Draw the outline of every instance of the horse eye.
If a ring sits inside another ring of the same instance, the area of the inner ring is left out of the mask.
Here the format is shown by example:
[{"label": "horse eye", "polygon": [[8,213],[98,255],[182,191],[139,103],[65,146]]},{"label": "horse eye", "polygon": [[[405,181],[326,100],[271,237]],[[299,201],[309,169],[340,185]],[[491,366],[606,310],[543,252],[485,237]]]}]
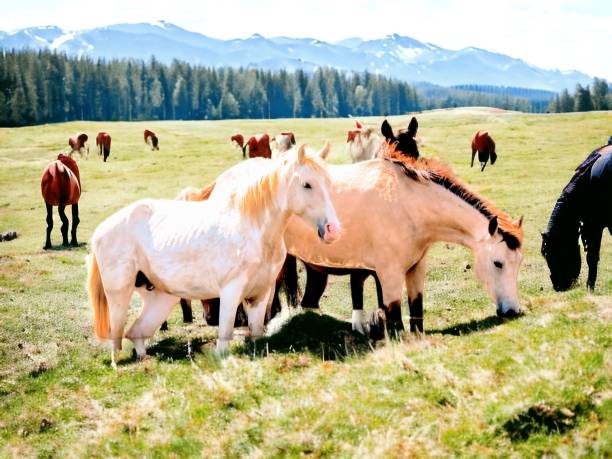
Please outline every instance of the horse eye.
[{"label": "horse eye", "polygon": [[503,267],[503,263],[499,261],[494,261],[494,263],[493,263],[498,269],[502,269]]},{"label": "horse eye", "polygon": [[306,189],[310,189],[313,187],[307,182],[305,183],[304,183],[303,187]]}]

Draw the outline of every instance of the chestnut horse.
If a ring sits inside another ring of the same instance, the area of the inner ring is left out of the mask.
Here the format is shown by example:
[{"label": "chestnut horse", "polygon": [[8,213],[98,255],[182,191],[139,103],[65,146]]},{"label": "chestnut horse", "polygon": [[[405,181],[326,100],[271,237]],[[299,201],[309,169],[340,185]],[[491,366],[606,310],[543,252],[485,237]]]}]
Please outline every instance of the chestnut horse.
[{"label": "chestnut horse", "polygon": [[50,236],[53,227],[52,206],[58,206],[58,211],[62,222],[61,231],[64,246],[68,246],[68,229],[69,223],[64,211],[66,205],[72,205],[72,221],[71,240],[70,245],[74,246],[78,245],[77,237],[76,233],[79,222],[78,207],[78,202],[81,192],[80,176],[79,169],[75,160],[60,153],[57,159],[47,166],[43,172],[41,180],[41,190],[43,198],[46,204],[47,215],[46,219],[47,225],[47,234],[44,249],[51,249],[51,240]]},{"label": "chestnut horse", "polygon": [[99,148],[99,155],[103,155],[103,159],[105,163],[110,154],[111,144],[111,137],[108,133],[104,132],[98,132],[96,139],[96,144]]},{"label": "chestnut horse", "polygon": [[244,138],[241,134],[237,133],[233,135],[232,135],[230,139],[231,142],[235,142],[240,148],[243,154],[243,158],[246,158],[246,146],[244,143]]},{"label": "chestnut horse", "polygon": [[85,154],[88,158],[89,150],[89,146],[85,143],[89,140],[87,134],[83,133],[79,133],[74,136],[69,138],[68,145],[72,148],[69,154],[72,158],[73,153],[77,152],[83,158],[83,150],[87,151]]},{"label": "chestnut horse", "polygon": [[497,157],[495,149],[495,143],[488,133],[488,132],[479,130],[473,139],[471,145],[472,150],[471,167],[473,167],[476,153],[478,151],[478,158],[481,165],[481,172],[483,171],[490,157],[491,165],[495,164]]},{"label": "chestnut horse", "polygon": [[112,365],[116,365],[116,353],[120,350],[130,302],[139,273],[151,281],[153,288],[137,288],[143,302],[140,315],[125,334],[134,344],[137,355],[142,358],[146,355],[145,342],[166,319],[179,297],[196,298],[220,298],[220,318],[217,352],[223,354],[229,350],[238,303],[246,301],[251,335],[255,340],[263,334],[265,312],[274,287],[274,282],[286,256],[282,234],[290,217],[297,216],[303,218],[310,230],[327,243],[332,243],[340,237],[341,230],[330,195],[330,180],[324,163],[306,155],[303,146],[296,154],[273,161],[266,161],[265,167],[252,167],[248,160],[225,172],[239,169],[242,180],[231,195],[222,195],[200,202],[189,202],[173,200],[140,200],[116,212],[98,226],[91,239],[91,253],[88,264],[88,291],[94,315],[94,327],[99,338],[113,340]]},{"label": "chestnut horse", "polygon": [[144,131],[144,140],[146,144],[150,146],[152,151],[157,150],[159,150],[159,143],[158,138],[154,132],[146,129]]}]

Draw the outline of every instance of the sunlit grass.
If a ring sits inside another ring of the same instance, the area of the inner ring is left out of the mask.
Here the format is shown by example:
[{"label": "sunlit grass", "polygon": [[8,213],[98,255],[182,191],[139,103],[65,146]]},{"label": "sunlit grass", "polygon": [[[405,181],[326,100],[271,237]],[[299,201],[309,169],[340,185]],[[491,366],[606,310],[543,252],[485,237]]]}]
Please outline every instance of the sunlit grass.
[{"label": "sunlit grass", "polygon": [[[287,326],[265,344],[236,344],[231,357],[220,361],[212,351],[217,330],[203,325],[199,306],[194,302],[195,325],[182,325],[178,308],[170,318],[170,332],[158,333],[149,347],[150,361],[136,362],[126,347],[116,372],[109,367],[109,352],[93,336],[84,286],[86,245],[77,249],[44,251],[45,213],[39,185],[41,171],[66,145],[68,135],[85,130],[92,140],[101,129],[114,136],[110,161],[104,165],[91,144],[89,161],[80,161],[83,186],[79,240],[86,242],[99,222],[119,208],[141,197],[173,198],[183,186],[203,186],[242,157],[227,141],[236,130],[244,133],[294,131],[298,140],[318,149],[328,138],[332,144],[331,163],[347,163],[346,134],[352,120],[306,120],[115,123],[80,122],[0,130],[0,231],[17,230],[19,239],[0,243],[0,455],[5,456],[119,456],[276,457],[308,455],[334,457],[521,456],[604,456],[612,454],[611,419],[612,254],[608,232],[604,236],[596,293],[586,294],[584,262],[579,287],[567,293],[552,292],[544,260],[539,255],[540,236],[557,196],[583,158],[611,135],[612,113],[529,115],[458,109],[418,114],[423,155],[447,161],[461,178],[516,218],[524,214],[525,243],[519,295],[528,313],[517,321],[497,321],[491,303],[473,274],[471,254],[461,247],[441,243],[430,252],[425,290],[425,337],[420,340],[406,334],[396,341],[364,346],[337,320],[349,320],[351,312],[348,277],[332,278],[322,302],[324,317],[286,315]],[[487,129],[496,140],[499,160],[482,173],[469,167],[471,138],[477,129]],[[146,150],[141,135],[146,126],[160,136],[160,152]],[[376,303],[373,281],[366,281],[366,307],[371,311]],[[300,350],[286,346],[297,323],[302,333],[295,337]],[[406,127],[410,116],[391,118],[394,128]],[[52,242],[60,244],[57,212]],[[379,125],[382,118],[367,118],[365,124]]]}]

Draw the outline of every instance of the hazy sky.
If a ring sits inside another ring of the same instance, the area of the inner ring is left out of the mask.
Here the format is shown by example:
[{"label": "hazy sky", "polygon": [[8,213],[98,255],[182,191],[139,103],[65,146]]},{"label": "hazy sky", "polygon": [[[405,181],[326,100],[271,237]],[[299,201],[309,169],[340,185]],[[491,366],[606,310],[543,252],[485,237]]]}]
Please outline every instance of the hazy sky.
[{"label": "hazy sky", "polygon": [[187,29],[218,38],[247,37],[257,32],[267,37],[282,35],[294,37],[314,37],[329,41],[355,36],[374,39],[395,32],[451,49],[473,46],[510,55],[545,68],[574,69],[612,80],[612,0],[510,0],[506,1],[484,0],[357,0],[345,1],[323,0],[280,1],[266,0],[162,0],[107,0],[95,2],[80,0],[0,0],[0,30],[8,31],[35,25],[56,25],[67,30],[77,30],[124,22],[152,22],[162,19]]}]

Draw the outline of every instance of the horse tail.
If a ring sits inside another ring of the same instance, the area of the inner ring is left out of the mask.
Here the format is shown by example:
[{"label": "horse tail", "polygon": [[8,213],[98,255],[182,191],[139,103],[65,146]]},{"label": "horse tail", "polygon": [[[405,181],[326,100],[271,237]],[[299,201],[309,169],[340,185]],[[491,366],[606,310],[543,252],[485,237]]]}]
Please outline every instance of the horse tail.
[{"label": "horse tail", "polygon": [[497,155],[495,151],[493,150],[491,153],[491,165],[495,164],[495,163],[497,159]]},{"label": "horse tail", "polygon": [[298,283],[297,260],[294,256],[287,254],[286,259],[279,275],[278,282],[279,286],[284,289],[288,305],[290,306],[297,307],[298,303],[299,290]]},{"label": "horse tail", "polygon": [[108,339],[110,327],[109,310],[107,299],[103,286],[98,263],[94,252],[89,256],[88,271],[87,289],[94,315],[94,328],[97,336],[101,339]]}]

